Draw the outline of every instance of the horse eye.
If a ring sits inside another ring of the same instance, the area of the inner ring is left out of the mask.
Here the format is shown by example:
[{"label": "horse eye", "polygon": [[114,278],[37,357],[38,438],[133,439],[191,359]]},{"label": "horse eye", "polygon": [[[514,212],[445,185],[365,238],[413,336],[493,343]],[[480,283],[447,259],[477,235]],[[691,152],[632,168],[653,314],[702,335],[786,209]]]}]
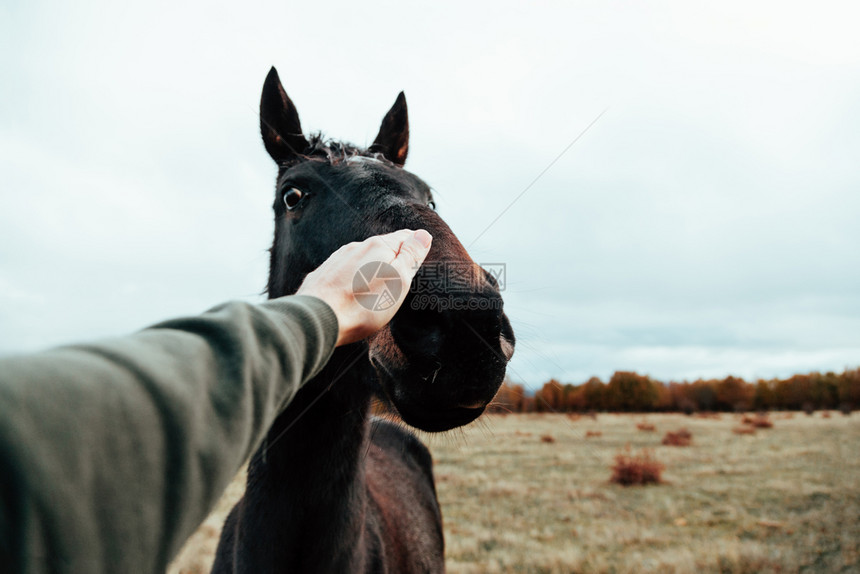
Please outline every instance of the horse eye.
[{"label": "horse eye", "polygon": [[299,188],[292,187],[287,190],[284,194],[283,199],[286,206],[288,210],[293,210],[297,206],[304,196],[304,194]]},{"label": "horse eye", "polygon": [[436,211],[436,205],[435,201],[431,199],[428,203],[427,205],[433,210]]}]

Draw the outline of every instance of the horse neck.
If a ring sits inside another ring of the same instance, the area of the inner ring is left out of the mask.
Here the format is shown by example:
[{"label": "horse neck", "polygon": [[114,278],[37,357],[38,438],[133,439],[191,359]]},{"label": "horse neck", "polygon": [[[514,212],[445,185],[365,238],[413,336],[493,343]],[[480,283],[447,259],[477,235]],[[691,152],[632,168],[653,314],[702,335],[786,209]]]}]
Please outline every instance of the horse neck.
[{"label": "horse neck", "polygon": [[348,470],[357,466],[359,447],[363,444],[370,400],[373,393],[366,376],[370,370],[366,347],[353,346],[335,350],[327,366],[313,379],[307,382],[273,424],[261,446],[252,458],[249,467],[249,475],[256,479],[273,481],[283,485],[285,481],[303,486],[307,483],[318,484],[324,479],[313,471],[326,470],[326,480],[343,474],[352,475]]},{"label": "horse neck", "polygon": [[250,460],[245,501],[246,514],[248,534],[256,548],[268,546],[263,553],[277,558],[277,563],[284,565],[292,564],[304,571],[334,571],[354,568],[360,558],[358,549],[363,532],[366,488],[363,460],[367,447],[367,434],[371,388],[367,377],[371,370],[365,347],[352,346],[337,349],[325,369],[300,390],[288,407],[276,420],[262,445]]}]

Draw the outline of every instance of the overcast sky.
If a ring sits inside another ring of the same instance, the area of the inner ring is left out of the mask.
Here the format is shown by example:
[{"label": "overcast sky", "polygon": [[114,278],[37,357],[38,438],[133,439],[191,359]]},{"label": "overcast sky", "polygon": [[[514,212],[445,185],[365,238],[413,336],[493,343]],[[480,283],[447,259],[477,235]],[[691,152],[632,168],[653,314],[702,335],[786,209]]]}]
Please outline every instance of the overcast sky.
[{"label": "overcast sky", "polygon": [[[750,378],[860,366],[860,48],[857,3],[715,2],[485,2],[277,2],[143,2],[135,9],[118,2],[47,2],[11,0],[0,7],[0,355],[128,332],[169,317],[199,312],[230,298],[258,301],[266,279],[275,168],[259,140],[257,110],[262,81],[275,64],[307,130],[367,145],[400,89],[408,96],[412,139],[407,167],[433,186],[439,210],[478,261],[507,263],[506,307],[519,339],[509,376],[533,386],[553,377],[572,383],[630,368],[668,381],[735,374]],[[605,109],[601,118],[540,177],[534,180]]]}]

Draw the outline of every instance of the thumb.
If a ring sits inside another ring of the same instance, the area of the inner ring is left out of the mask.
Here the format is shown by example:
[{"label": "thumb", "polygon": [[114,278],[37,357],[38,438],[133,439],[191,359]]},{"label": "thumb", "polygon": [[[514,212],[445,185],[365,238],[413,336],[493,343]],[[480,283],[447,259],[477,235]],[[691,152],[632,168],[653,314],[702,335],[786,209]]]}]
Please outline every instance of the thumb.
[{"label": "thumb", "polygon": [[432,242],[432,237],[425,229],[419,229],[402,242],[398,253],[394,260],[391,264],[398,270],[404,282],[404,285],[409,285],[429,252]]}]

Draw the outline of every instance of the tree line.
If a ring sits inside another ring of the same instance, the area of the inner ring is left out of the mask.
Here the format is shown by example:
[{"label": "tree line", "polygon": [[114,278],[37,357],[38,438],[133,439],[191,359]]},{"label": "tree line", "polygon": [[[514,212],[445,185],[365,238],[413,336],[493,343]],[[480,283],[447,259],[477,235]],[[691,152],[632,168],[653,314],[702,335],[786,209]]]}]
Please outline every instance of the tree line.
[{"label": "tree line", "polygon": [[505,381],[489,408],[490,412],[582,412],[599,411],[622,412],[650,412],[741,411],[842,409],[844,413],[860,406],[860,368],[846,370],[839,375],[834,372],[799,374],[783,379],[760,380],[748,382],[739,377],[666,383],[632,371],[616,371],[606,383],[596,376],[579,385],[562,383],[552,378],[531,395],[523,385]]}]

